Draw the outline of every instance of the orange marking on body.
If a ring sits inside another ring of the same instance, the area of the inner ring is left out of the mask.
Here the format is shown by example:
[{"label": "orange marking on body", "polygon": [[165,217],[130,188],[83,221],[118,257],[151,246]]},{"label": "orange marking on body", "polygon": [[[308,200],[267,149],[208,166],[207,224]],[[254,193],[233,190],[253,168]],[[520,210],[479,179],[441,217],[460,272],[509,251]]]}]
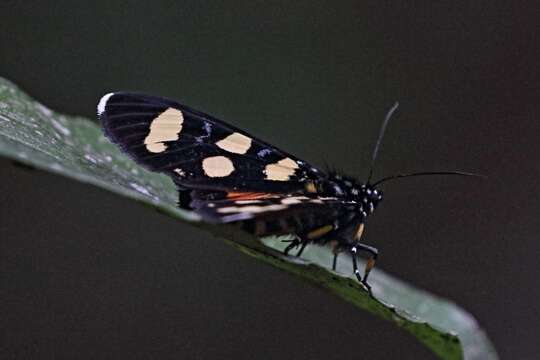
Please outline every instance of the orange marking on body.
[{"label": "orange marking on body", "polygon": [[305,190],[310,193],[317,193],[317,189],[315,183],[311,181],[305,184]]},{"label": "orange marking on body", "polygon": [[229,192],[227,193],[227,197],[228,199],[239,200],[248,200],[259,199],[270,198],[275,196],[276,195],[271,193],[255,192]]},{"label": "orange marking on body", "polygon": [[364,229],[364,223],[360,223],[358,226],[357,230],[354,236],[355,241],[356,240],[359,240],[361,237],[363,233]]},{"label": "orange marking on body", "polygon": [[369,274],[369,273],[375,265],[375,259],[371,258],[369,258],[366,263],[365,272],[366,275]]},{"label": "orange marking on body", "polygon": [[333,226],[331,225],[326,225],[312,231],[307,234],[307,238],[310,239],[314,239],[319,238],[323,236],[332,230],[333,230]]}]

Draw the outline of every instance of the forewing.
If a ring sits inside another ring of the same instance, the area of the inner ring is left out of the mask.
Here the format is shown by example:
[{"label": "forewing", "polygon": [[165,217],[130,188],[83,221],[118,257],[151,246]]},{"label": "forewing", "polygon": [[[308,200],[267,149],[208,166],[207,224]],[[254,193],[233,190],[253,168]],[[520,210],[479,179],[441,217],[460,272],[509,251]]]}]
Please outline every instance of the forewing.
[{"label": "forewing", "polygon": [[286,193],[302,189],[305,182],[325,176],[321,171],[289,154],[252,136],[241,130],[215,118],[170,100],[139,94],[119,92],[105,95],[98,104],[98,114],[107,136],[138,162],[150,169],[170,175],[177,184],[183,188],[231,191],[250,191]]}]

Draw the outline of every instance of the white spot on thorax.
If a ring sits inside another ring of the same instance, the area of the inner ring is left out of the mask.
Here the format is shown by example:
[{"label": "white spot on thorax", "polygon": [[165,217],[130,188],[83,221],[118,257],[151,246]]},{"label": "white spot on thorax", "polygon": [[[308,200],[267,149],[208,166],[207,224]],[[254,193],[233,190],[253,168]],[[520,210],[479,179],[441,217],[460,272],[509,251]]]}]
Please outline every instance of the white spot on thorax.
[{"label": "white spot on thorax", "polygon": [[100,99],[100,100],[97,107],[97,114],[100,115],[105,111],[107,101],[108,101],[110,97],[114,95],[114,93],[109,93],[105,95]]},{"label": "white spot on thorax", "polygon": [[264,171],[267,180],[280,181],[285,181],[289,180],[299,166],[295,161],[289,158],[284,158],[276,163],[267,165]]},{"label": "white spot on thorax", "polygon": [[224,156],[215,156],[207,158],[202,161],[202,168],[206,175],[210,177],[224,177],[230,175],[234,170],[234,166],[231,160]]},{"label": "white spot on thorax", "polygon": [[165,152],[166,146],[163,142],[177,140],[178,136],[182,129],[182,125],[184,120],[182,112],[173,108],[169,108],[156,118],[153,120],[150,126],[150,131],[144,141],[146,145],[147,150],[153,153]]},{"label": "white spot on thorax", "polygon": [[241,154],[245,154],[249,149],[251,147],[252,139],[244,135],[236,132],[219,141],[215,144],[222,149],[232,153]]}]

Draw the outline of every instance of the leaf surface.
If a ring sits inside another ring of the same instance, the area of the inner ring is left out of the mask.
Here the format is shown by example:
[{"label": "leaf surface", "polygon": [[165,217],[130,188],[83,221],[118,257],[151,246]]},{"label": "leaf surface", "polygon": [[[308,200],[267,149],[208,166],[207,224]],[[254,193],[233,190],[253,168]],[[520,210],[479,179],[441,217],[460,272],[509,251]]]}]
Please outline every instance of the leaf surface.
[{"label": "leaf surface", "polygon": [[485,334],[471,315],[453,303],[418,289],[376,268],[369,276],[375,298],[370,296],[353,277],[349,259],[341,256],[336,273],[328,269],[333,256],[328,249],[314,246],[307,247],[302,259],[284,256],[278,251],[286,245],[278,238],[269,238],[262,241],[231,226],[217,226],[201,222],[198,215],[176,208],[177,195],[175,187],[168,177],[148,171],[137,165],[104,137],[100,128],[95,122],[79,117],[70,117],[56,113],[32,99],[7,80],[0,78],[0,155],[27,165],[100,187],[151,206],[183,222],[178,226],[199,226],[243,252],[264,262],[302,278],[323,288],[362,309],[391,322],[410,333],[442,359],[498,359],[494,348]]}]

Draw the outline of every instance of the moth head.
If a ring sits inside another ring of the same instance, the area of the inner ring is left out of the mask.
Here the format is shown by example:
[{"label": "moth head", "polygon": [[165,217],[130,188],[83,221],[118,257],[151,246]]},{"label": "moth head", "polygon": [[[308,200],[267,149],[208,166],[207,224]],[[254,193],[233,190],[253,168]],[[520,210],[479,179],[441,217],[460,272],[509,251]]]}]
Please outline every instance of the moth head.
[{"label": "moth head", "polygon": [[377,206],[383,199],[383,192],[380,190],[369,184],[361,185],[359,197],[365,212],[368,214],[372,213]]}]

